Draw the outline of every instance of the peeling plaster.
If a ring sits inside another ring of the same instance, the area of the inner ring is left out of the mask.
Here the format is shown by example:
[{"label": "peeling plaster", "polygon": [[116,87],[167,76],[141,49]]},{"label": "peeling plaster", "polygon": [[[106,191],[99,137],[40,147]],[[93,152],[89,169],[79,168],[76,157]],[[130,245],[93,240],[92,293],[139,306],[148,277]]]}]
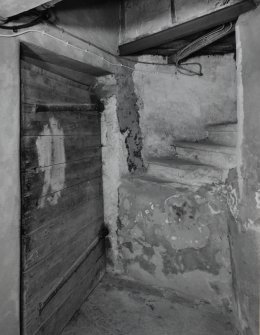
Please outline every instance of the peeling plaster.
[{"label": "peeling plaster", "polygon": [[[218,189],[205,188],[194,191],[185,186],[175,189],[143,181],[125,180],[121,186],[119,195],[120,199],[119,215],[122,225],[118,232],[118,237],[121,247],[119,251],[121,264],[125,274],[136,279],[145,281],[149,284],[163,286],[195,294],[220,305],[225,301],[226,306],[230,304],[231,298],[231,283],[230,258],[226,216],[227,209],[225,200]],[[192,279],[195,273],[200,273],[198,283]],[[152,209],[150,204],[156,204]]]},{"label": "peeling plaster", "polygon": [[144,171],[144,164],[142,154],[143,143],[142,134],[141,128],[139,122],[140,117],[139,113],[138,100],[137,96],[135,93],[134,83],[132,75],[128,69],[122,71],[123,73],[116,75],[118,85],[117,106],[117,113],[120,130],[121,133],[126,135],[125,138],[125,143],[128,154],[127,160],[129,173],[133,173],[135,172],[139,173]]},{"label": "peeling plaster", "polygon": [[[66,164],[64,140],[64,134],[62,128],[61,129],[59,123],[53,116],[49,120],[49,124],[44,125],[44,127],[42,131],[36,140],[36,144],[38,156],[38,162],[40,169],[44,174],[44,182],[41,196],[39,200],[38,208],[44,208],[46,199],[51,205],[56,205],[58,202],[58,200],[61,196],[61,191],[65,186],[65,172]],[[50,192],[52,194],[46,198],[45,196]]]}]

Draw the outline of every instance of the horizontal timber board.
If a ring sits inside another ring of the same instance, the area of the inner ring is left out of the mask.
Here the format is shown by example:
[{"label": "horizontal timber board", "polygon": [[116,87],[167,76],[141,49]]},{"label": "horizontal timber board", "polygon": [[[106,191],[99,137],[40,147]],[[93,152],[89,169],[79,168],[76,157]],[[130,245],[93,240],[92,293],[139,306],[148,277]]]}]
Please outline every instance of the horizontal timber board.
[{"label": "horizontal timber board", "polygon": [[[42,228],[35,231],[30,234],[24,235],[23,238],[24,270],[40,262],[51,253],[60,248],[61,245],[64,245],[72,239],[81,231],[82,233],[86,232],[86,228],[93,224],[104,221],[102,210],[103,208],[102,199],[93,199],[90,203],[85,206],[82,206],[67,214],[49,222],[49,225],[45,225]],[[38,238],[42,238],[39,241]]]},{"label": "horizontal timber board", "polygon": [[85,205],[85,204],[93,199],[102,197],[102,181],[100,177],[74,186],[70,188],[67,188],[61,191],[61,197],[58,201],[57,204],[53,204],[53,201],[47,196],[43,199],[44,207],[39,207],[38,199],[33,199],[30,197],[22,197],[22,234],[25,235],[34,230],[38,229],[42,226],[48,225],[50,221],[76,209],[79,206]]},{"label": "horizontal timber board", "polygon": [[103,255],[96,263],[91,270],[83,280],[77,283],[75,293],[70,294],[50,317],[40,328],[34,335],[53,334],[59,334],[62,329],[61,324],[66,324],[70,320],[74,313],[73,311],[77,310],[83,303],[99,283],[105,273],[106,261]]},{"label": "horizontal timber board", "polygon": [[36,308],[35,304],[35,300],[39,296],[44,297],[64,274],[97,237],[103,233],[104,224],[102,220],[99,219],[91,223],[77,233],[73,235],[70,241],[59,245],[54,251],[49,253],[45,258],[27,268],[23,268],[24,282],[24,296],[29,303],[29,300],[33,308]]},{"label": "horizontal timber board", "polygon": [[55,131],[59,131],[59,135],[63,134],[64,136],[69,135],[95,135],[100,134],[100,117],[98,112],[93,110],[85,112],[83,111],[74,112],[68,109],[62,111],[54,112],[50,111],[42,112],[35,112],[34,107],[30,106],[31,112],[22,112],[22,123],[21,136],[36,136],[43,135],[44,131],[46,134],[46,129],[54,135],[55,135]]},{"label": "horizontal timber board", "polygon": [[[39,310],[32,310],[28,309],[28,311],[25,324],[29,335],[35,333],[31,332],[38,326],[38,331],[34,334],[59,334],[62,329],[56,329],[61,324],[66,324],[75,312],[77,310],[99,282],[105,271],[105,265],[104,246],[102,241],[101,241],[81,266],[77,270],[66,284],[58,291],[56,296],[50,302],[40,314]],[[63,319],[64,321],[60,322],[59,318]]]},{"label": "horizontal timber board", "polygon": [[143,37],[127,43],[119,45],[119,52],[121,56],[124,56],[140,52],[147,49],[156,47],[163,44],[194,34],[198,32],[212,28],[225,23],[233,21],[238,18],[238,16],[256,7],[255,6],[252,0],[244,0],[240,2],[215,11],[208,14],[180,24],[175,25],[172,27],[162,31],[152,34]]},{"label": "horizontal timber board", "polygon": [[[98,176],[102,177],[102,163],[100,159],[90,160],[92,159],[87,159],[83,160],[75,161],[64,164],[58,164],[54,166],[47,167],[34,171],[27,171],[21,174],[22,188],[24,197],[28,196],[39,199],[39,203],[43,202],[40,198],[47,196],[48,195],[56,195],[54,194],[61,191],[65,188],[69,188],[75,185],[97,178]],[[55,184],[55,188],[52,188],[50,184],[49,178],[52,178],[52,185]],[[64,181],[59,184],[60,179],[64,179]]]},{"label": "horizontal timber board", "polygon": [[58,75],[45,70],[34,65],[28,63],[22,62],[21,73],[21,82],[22,102],[40,102],[44,103],[44,104],[48,102],[53,103],[53,102],[60,103],[64,102],[71,103],[91,103],[90,93],[90,89],[88,86],[82,85]]},{"label": "horizontal timber board", "polygon": [[53,164],[59,164],[67,162],[82,159],[90,156],[101,155],[101,138],[99,134],[97,135],[90,135],[68,136],[56,136],[55,141],[56,145],[65,148],[65,162],[64,161],[64,157],[56,157],[54,161],[52,157],[50,162],[46,157],[46,162],[39,161],[39,155],[36,142],[39,137],[37,136],[27,136],[21,138],[21,150],[22,170],[30,168],[34,168],[46,166],[49,166]]}]

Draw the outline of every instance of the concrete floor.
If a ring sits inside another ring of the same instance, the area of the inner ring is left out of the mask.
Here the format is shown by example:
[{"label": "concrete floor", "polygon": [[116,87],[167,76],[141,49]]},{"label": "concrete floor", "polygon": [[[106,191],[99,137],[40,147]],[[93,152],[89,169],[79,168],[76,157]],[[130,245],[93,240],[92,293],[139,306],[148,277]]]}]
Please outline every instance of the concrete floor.
[{"label": "concrete floor", "polygon": [[162,290],[140,285],[134,282],[107,275],[96,289],[91,296],[83,305],[63,331],[62,335],[172,335],[232,335],[236,334],[230,321],[231,315],[221,313],[205,302],[197,301],[192,301],[188,298],[181,297],[171,291]]}]

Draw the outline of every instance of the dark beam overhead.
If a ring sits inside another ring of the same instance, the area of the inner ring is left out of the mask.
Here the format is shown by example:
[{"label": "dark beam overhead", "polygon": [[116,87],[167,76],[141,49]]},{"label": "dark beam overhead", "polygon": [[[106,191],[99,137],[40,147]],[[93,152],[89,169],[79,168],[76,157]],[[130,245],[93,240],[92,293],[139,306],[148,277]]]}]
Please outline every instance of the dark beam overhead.
[{"label": "dark beam overhead", "polygon": [[154,48],[158,46],[175,40],[180,39],[195,33],[215,27],[222,24],[236,20],[238,16],[250,10],[255,8],[254,2],[250,0],[244,0],[239,3],[237,3],[200,17],[194,19],[167,29],[141,38],[125,44],[119,45],[119,52],[121,56],[127,56],[125,55],[135,54],[147,49]]}]

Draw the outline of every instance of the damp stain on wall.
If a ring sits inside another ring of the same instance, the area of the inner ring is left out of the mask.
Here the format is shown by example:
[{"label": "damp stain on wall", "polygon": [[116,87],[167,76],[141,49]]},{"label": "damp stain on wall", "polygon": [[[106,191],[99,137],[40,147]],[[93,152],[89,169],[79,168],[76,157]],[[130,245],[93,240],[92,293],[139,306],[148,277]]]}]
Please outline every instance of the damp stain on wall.
[{"label": "damp stain on wall", "polygon": [[122,184],[119,191],[120,199],[119,215],[121,224],[118,230],[119,247],[119,254],[123,271],[128,276],[148,283],[187,292],[191,289],[189,293],[220,305],[225,301],[230,304],[232,293],[230,256],[228,235],[227,216],[228,210],[225,198],[217,188],[209,187],[202,187],[195,192],[187,186],[173,188],[137,179],[132,180],[126,179]]}]

